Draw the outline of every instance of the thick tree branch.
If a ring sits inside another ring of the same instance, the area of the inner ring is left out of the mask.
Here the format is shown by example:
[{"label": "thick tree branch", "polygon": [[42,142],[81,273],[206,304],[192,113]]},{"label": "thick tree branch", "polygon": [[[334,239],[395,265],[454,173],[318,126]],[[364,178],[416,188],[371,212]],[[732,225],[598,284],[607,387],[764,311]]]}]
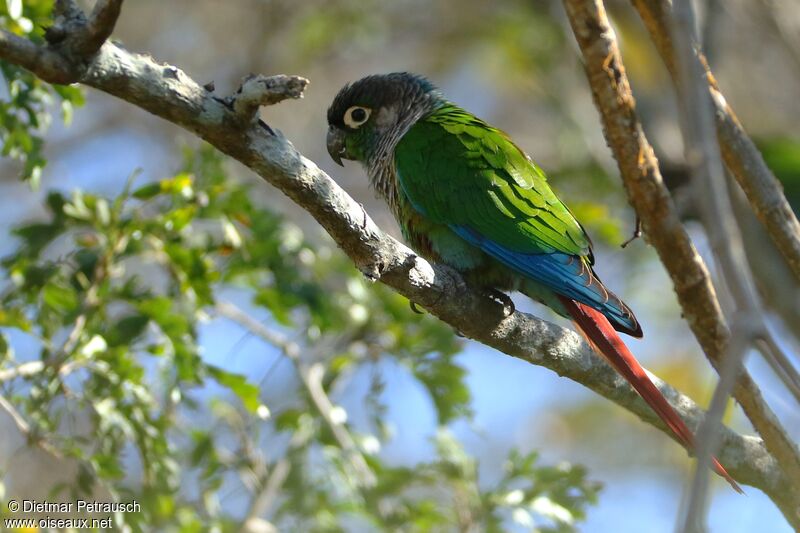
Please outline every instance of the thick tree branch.
[{"label": "thick tree branch", "polygon": [[0,58],[29,70],[35,71],[36,75],[46,81],[53,83],[70,83],[73,76],[70,62],[61,55],[50,49],[39,46],[27,39],[16,35],[5,30],[0,30]]},{"label": "thick tree branch", "polygon": [[[782,186],[766,164],[758,149],[749,137],[721,92],[705,58],[702,53],[697,53],[697,60],[701,63],[715,108],[715,120],[717,135],[725,164],[744,191],[756,215],[762,223],[776,246],[780,250],[797,279],[800,280],[800,224],[784,195]],[[672,5],[670,0],[631,0],[643,20],[675,84],[679,83],[679,73],[669,28]]]},{"label": "thick tree branch", "polygon": [[[176,67],[157,63],[148,56],[133,54],[107,41],[88,62],[85,69],[76,66],[73,72],[80,82],[127,101],[192,132],[244,164],[287,195],[316,219],[365,275],[381,281],[468,336],[507,354],[550,369],[595,391],[665,431],[664,426],[627,383],[602,361],[576,333],[520,312],[506,317],[502,306],[467,286],[458,274],[445,266],[431,265],[380,230],[364,212],[363,208],[312,162],[300,155],[283,136],[256,122],[244,123],[226,102],[216,98]],[[739,435],[725,428],[719,458],[738,481],[761,488],[778,502],[786,491],[787,480],[775,459],[766,451],[759,438]],[[656,378],[657,385],[691,427],[696,428],[704,413],[696,404]],[[47,73],[32,56],[18,62],[36,74]],[[0,43],[0,58],[11,60],[6,47]]]},{"label": "thick tree branch", "polygon": [[[654,246],[673,281],[677,297],[692,330],[712,364],[719,370],[730,339],[730,334],[707,269],[680,221],[668,191],[663,182],[655,156],[636,114],[634,101],[616,40],[600,0],[564,0],[566,10],[584,58],[588,79],[603,123],[605,135],[617,161],[629,199],[641,218],[648,239]],[[772,453],[790,468],[798,463],[797,449],[762,398],[759,390],[746,371],[742,371],[736,384],[734,395]],[[797,507],[800,497],[796,495],[780,504],[788,519],[798,526],[800,519],[790,508]]]}]

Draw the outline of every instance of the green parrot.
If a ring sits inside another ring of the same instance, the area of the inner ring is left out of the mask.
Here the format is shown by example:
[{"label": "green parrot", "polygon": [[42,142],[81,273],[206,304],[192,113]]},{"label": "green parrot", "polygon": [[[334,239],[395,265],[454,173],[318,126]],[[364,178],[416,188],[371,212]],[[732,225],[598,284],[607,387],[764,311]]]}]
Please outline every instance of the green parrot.
[{"label": "green parrot", "polygon": [[[615,331],[641,338],[642,330],[630,308],[603,285],[594,272],[591,242],[583,227],[549,187],[545,174],[505,133],[445,99],[440,91],[424,77],[407,72],[369,76],[341,88],[328,110],[327,148],[334,161],[341,165],[343,158],[361,162],[376,193],[386,201],[407,241],[421,256],[457,269],[472,284],[490,291],[519,291],[572,320],[594,348],[636,389],[687,449],[694,449],[694,436],[647,375]],[[713,468],[737,490],[742,490],[714,457]]]}]

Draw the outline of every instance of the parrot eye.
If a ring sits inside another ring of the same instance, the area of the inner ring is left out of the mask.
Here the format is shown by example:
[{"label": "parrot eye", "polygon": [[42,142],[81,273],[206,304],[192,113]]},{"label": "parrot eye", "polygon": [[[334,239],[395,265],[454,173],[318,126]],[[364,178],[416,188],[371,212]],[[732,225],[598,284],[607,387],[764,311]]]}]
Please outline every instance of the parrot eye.
[{"label": "parrot eye", "polygon": [[354,129],[365,123],[371,114],[371,110],[367,108],[359,106],[352,106],[344,113],[344,123],[349,127]]}]

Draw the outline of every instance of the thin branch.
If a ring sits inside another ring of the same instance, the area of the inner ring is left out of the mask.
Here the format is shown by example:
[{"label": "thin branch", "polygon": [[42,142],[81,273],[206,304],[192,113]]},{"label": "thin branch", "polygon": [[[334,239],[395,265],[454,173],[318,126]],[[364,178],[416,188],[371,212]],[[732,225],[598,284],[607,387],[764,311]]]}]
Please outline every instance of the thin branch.
[{"label": "thin branch", "polygon": [[625,248],[634,241],[640,238],[642,234],[642,223],[637,213],[635,220],[634,230],[630,238],[629,238],[621,244],[621,248]]},{"label": "thin branch", "polygon": [[0,410],[4,411],[12,420],[21,434],[27,438],[31,435],[31,427],[18,411],[16,409],[4,396],[0,395]]},{"label": "thin branch", "polygon": [[20,364],[16,366],[2,370],[0,370],[0,383],[10,381],[19,377],[29,377],[37,374],[41,372],[46,368],[44,364],[41,360],[37,360]]},{"label": "thin branch", "polygon": [[[761,190],[768,191],[778,205],[782,203],[774,197],[783,196],[780,186],[764,163],[761,155],[746,135],[722,96],[700,52],[692,55],[699,59],[715,109],[716,132],[724,161],[735,176],[752,203],[756,203],[747,190],[747,184],[751,184],[757,176],[762,182],[772,182],[762,184]],[[800,453],[795,442],[788,436],[773,413],[762,400],[760,393],[753,387],[746,396],[737,391],[750,386],[740,379],[733,394],[765,442],[766,446],[785,468],[790,479],[800,480]],[[677,85],[680,79],[678,67],[673,49],[672,37],[669,31],[670,23],[671,3],[667,0],[632,0],[653,39],[660,54]],[[790,391],[795,391],[793,384],[798,380],[796,370],[780,350],[772,350],[778,346],[771,337],[769,329],[765,327],[757,334],[767,341],[756,345],[772,366],[783,369],[776,374],[783,379]],[[734,276],[730,284],[736,290],[743,290]],[[790,511],[798,526],[800,519],[794,511]],[[753,177],[743,174],[742,169],[750,169]],[[719,355],[725,353],[723,345],[715,352]],[[800,232],[795,231],[794,237],[800,239]],[[792,486],[797,487],[799,483],[795,481]],[[738,303],[743,301],[740,294]]]},{"label": "thin branch", "polygon": [[53,8],[53,13],[56,18],[72,18],[83,17],[83,12],[75,0],[55,0]]},{"label": "thin branch", "polygon": [[708,413],[697,431],[697,460],[685,500],[687,504],[684,519],[679,522],[684,524],[677,530],[691,533],[705,531],[705,517],[708,507],[708,493],[710,482],[709,470],[712,458],[719,445],[719,431],[722,427],[722,419],[736,379],[736,373],[742,366],[748,348],[752,342],[754,333],[747,314],[737,314],[732,322],[736,325],[719,379],[708,407]]},{"label": "thin branch", "polygon": [[[0,395],[0,411],[5,412],[13,422],[18,432],[28,444],[33,444],[43,451],[59,461],[65,460],[64,456],[38,431],[36,427],[31,425],[6,397]],[[3,437],[8,438],[8,436]]]},{"label": "thin branch", "polygon": [[236,113],[249,118],[256,114],[260,106],[274,105],[286,99],[298,99],[303,97],[303,93],[309,82],[306,78],[295,76],[278,75],[274,76],[251,75],[246,77],[232,99],[232,104]]},{"label": "thin branch", "polygon": [[121,11],[123,0],[97,0],[91,14],[88,18],[85,28],[85,32],[81,39],[81,47],[80,51],[87,56],[96,53],[104,42],[111,36]]},{"label": "thin branch", "polygon": [[[36,360],[20,364],[16,366],[0,370],[0,383],[7,382],[20,377],[30,377],[40,373],[47,368],[42,360]],[[59,371],[59,375],[63,377],[80,368],[90,365],[91,361],[87,359],[79,359],[70,361],[60,367]]]},{"label": "thin branch", "polygon": [[245,524],[254,520],[258,520],[269,511],[276,500],[283,484],[287,478],[291,470],[291,461],[286,457],[281,457],[272,467],[267,477],[263,482],[261,487],[254,494],[244,520]]},{"label": "thin branch", "polygon": [[[663,182],[655,156],[636,114],[635,103],[614,34],[600,0],[564,0],[566,11],[584,58],[587,75],[604,127],[604,133],[618,163],[628,197],[642,221],[648,239],[655,248],[673,281],[678,300],[689,325],[713,366],[719,371],[730,340],[730,334],[706,266],[681,223],[669,193]],[[750,376],[743,369],[736,383],[734,395],[758,432],[763,436],[769,449],[787,463],[794,464],[798,457],[796,448],[777,420]],[[788,499],[775,500],[790,520],[798,526],[800,520],[791,509],[800,496],[795,495]]]},{"label": "thin branch", "polygon": [[[796,278],[800,281],[800,224],[784,195],[782,186],[766,164],[758,149],[748,136],[721,92],[703,54],[698,52],[696,60],[701,63],[715,108],[715,124],[724,162],[745,193],[755,213],[786,260]],[[669,28],[672,6],[670,0],[631,0],[644,22],[676,86],[679,78]]]},{"label": "thin branch", "polygon": [[[224,102],[217,99],[178,68],[158,63],[148,56],[133,54],[107,41],[84,69],[75,71],[80,82],[133,104],[192,132],[245,165],[283,192],[315,218],[364,274],[380,281],[426,309],[467,336],[514,357],[548,368],[585,386],[634,413],[667,433],[666,428],[629,385],[574,332],[520,312],[505,317],[503,307],[480,292],[468,287],[459,274],[443,265],[431,265],[379,229],[362,207],[312,162],[301,155],[279,132],[273,133],[256,123],[242,124],[233,110]],[[787,501],[786,478],[775,460],[764,448],[759,438],[739,435],[726,428],[719,457],[738,482],[759,487],[778,503],[799,505],[800,501]],[[696,428],[704,412],[687,398],[656,378],[655,383],[691,428]],[[28,63],[38,75],[35,61]],[[0,43],[0,57],[4,57],[4,49]]]},{"label": "thin branch", "polygon": [[709,471],[713,455],[719,445],[719,431],[722,426],[722,420],[737,373],[743,362],[755,332],[749,326],[745,316],[736,321],[743,327],[735,329],[718,384],[711,400],[706,418],[699,428],[696,438],[697,443],[697,460],[687,494],[685,498],[686,510],[677,530],[689,533],[700,533],[707,530],[704,523],[707,510],[710,479]]},{"label": "thin branch", "polygon": [[695,58],[699,45],[695,30],[695,18],[690,0],[676,0],[671,27],[679,71],[679,105],[685,156],[693,175],[693,185],[697,196],[705,199],[705,207],[700,214],[713,252],[736,306],[732,320],[734,336],[729,343],[709,412],[698,433],[698,461],[686,500],[689,504],[682,522],[684,531],[700,531],[705,529],[704,523],[707,510],[708,471],[717,442],[715,433],[721,422],[727,400],[749,347],[754,346],[757,338],[770,337],[759,298],[748,269],[742,237],[736,222],[725,178],[725,172],[714,128],[714,109],[701,66]]},{"label": "thin branch", "polygon": [[[60,355],[55,359],[59,361],[64,360],[70,356],[77,346],[84,331],[87,319],[86,313],[82,313],[77,318],[65,342],[60,351]],[[90,290],[87,294],[86,300],[89,300],[94,291]]]},{"label": "thin branch", "polygon": [[375,475],[367,464],[351,434],[343,423],[336,419],[333,414],[335,408],[323,387],[322,382],[324,368],[320,363],[309,364],[302,360],[300,347],[282,335],[268,328],[234,305],[226,302],[220,302],[214,307],[217,313],[237,323],[277,348],[293,363],[306,389],[313,404],[323,419],[341,448],[345,456],[351,463],[360,483],[365,486],[372,486],[375,482]]},{"label": "thin branch", "polygon": [[756,338],[757,347],[773,371],[781,380],[792,395],[796,398],[800,398],[800,381],[797,370],[783,354],[783,351],[776,341],[774,335],[768,333],[768,335]]},{"label": "thin branch", "polygon": [[[616,42],[602,5],[598,2],[575,0],[564,1],[579,44],[583,52],[590,84],[603,120],[606,136],[617,160],[629,198],[641,219],[650,243],[654,246],[672,279],[677,296],[689,325],[714,366],[718,367],[730,335],[705,263],[697,252],[679,218],[661,176],[656,158],[636,115],[635,104]],[[761,412],[771,414],[758,398],[760,394],[749,376],[742,374],[737,397],[756,428],[762,431]]]},{"label": "thin branch", "polygon": [[[241,450],[250,466],[250,470],[243,470],[251,473],[253,480],[248,482],[243,473],[242,480],[244,485],[251,490],[252,496],[247,510],[242,521],[242,530],[246,532],[264,531],[265,526],[272,526],[264,518],[279,495],[280,489],[288,476],[292,467],[291,456],[293,452],[308,444],[313,432],[310,428],[302,427],[292,433],[285,452],[269,469],[265,463],[267,461],[257,449],[257,443],[254,442],[244,423],[237,426],[241,444]],[[240,459],[235,457],[231,464]],[[270,531],[276,531],[273,525]]]}]

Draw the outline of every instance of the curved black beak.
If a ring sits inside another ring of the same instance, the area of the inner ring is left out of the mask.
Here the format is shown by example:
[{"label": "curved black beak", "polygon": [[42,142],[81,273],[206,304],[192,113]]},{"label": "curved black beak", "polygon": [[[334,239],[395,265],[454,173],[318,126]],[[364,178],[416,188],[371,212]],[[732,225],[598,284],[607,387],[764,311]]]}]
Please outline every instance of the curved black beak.
[{"label": "curved black beak", "polygon": [[345,135],[344,131],[334,126],[330,126],[327,133],[327,150],[331,157],[338,165],[343,166],[342,157],[346,158]]}]

